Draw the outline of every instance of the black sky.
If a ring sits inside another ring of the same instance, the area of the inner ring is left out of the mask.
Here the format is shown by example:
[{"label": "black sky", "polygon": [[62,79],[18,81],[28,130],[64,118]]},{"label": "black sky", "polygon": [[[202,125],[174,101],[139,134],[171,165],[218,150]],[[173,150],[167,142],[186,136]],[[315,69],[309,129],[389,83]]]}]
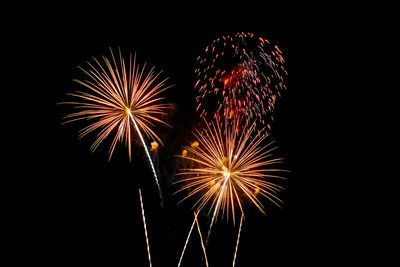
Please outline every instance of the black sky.
[{"label": "black sky", "polygon": [[[95,266],[148,266],[138,194],[138,187],[142,189],[150,239],[153,266],[176,266],[187,233],[192,222],[191,203],[177,204],[181,196],[173,196],[177,161],[174,157],[190,141],[196,115],[194,108],[193,72],[196,58],[206,45],[221,35],[244,31],[258,33],[279,46],[287,63],[288,76],[287,85],[288,89],[278,103],[272,134],[279,147],[279,154],[286,159],[286,167],[292,172],[288,175],[287,190],[280,195],[285,203],[282,210],[267,204],[268,216],[262,216],[254,207],[249,208],[247,218],[243,227],[236,266],[287,266],[294,261],[298,264],[321,265],[327,261],[333,261],[349,252],[346,246],[332,250],[332,242],[337,239],[343,217],[337,216],[337,212],[343,203],[330,198],[333,189],[328,186],[333,181],[332,173],[324,167],[329,158],[326,153],[334,144],[328,140],[329,133],[325,123],[331,115],[317,111],[331,102],[329,98],[316,84],[323,78],[314,76],[322,73],[315,70],[321,58],[314,54],[321,52],[325,40],[313,37],[310,45],[310,31],[306,25],[277,16],[256,17],[247,16],[239,22],[233,17],[215,19],[214,15],[199,15],[171,20],[167,16],[153,25],[141,19],[128,19],[107,21],[85,20],[76,24],[71,13],[70,21],[66,20],[52,43],[57,82],[54,88],[56,103],[66,100],[65,94],[79,88],[71,80],[81,75],[76,66],[83,66],[92,56],[109,55],[108,47],[120,47],[127,53],[137,51],[139,63],[145,61],[163,71],[175,86],[166,93],[169,103],[174,103],[176,108],[168,120],[174,129],[160,128],[160,134],[166,145],[159,150],[157,156],[166,208],[161,210],[154,183],[139,143],[135,148],[134,159],[129,163],[126,148],[120,145],[111,161],[107,161],[107,145],[101,146],[94,154],[88,150],[94,139],[93,134],[78,141],[78,131],[85,123],[61,125],[62,117],[71,112],[70,106],[56,106],[53,165],[54,177],[50,186],[53,198],[52,219],[54,223],[54,240],[58,245],[56,263],[63,263]],[[216,224],[210,240],[208,251],[210,266],[231,266],[237,228],[230,223],[221,221]],[[182,266],[201,266],[202,252],[197,233],[194,232],[185,257]],[[207,217],[200,217],[203,234],[206,235]]]}]

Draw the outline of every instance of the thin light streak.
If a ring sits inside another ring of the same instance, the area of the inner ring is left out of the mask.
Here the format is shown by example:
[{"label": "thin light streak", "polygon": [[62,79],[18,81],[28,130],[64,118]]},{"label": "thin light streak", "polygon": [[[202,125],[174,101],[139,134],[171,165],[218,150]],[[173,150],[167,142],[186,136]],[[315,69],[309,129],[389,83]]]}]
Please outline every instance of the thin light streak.
[{"label": "thin light streak", "polygon": [[239,243],[240,237],[242,226],[243,221],[244,217],[244,214],[242,213],[240,224],[239,228],[238,233],[237,241],[235,251],[234,253],[233,264],[232,266],[234,267],[235,266],[235,262],[236,260],[237,254]]},{"label": "thin light streak", "polygon": [[196,215],[195,219],[197,224],[197,228],[199,233],[202,247],[204,255],[205,261],[207,267],[209,266],[208,263],[207,255],[206,252],[206,248],[205,248],[201,232],[199,224],[197,217]]},{"label": "thin light streak", "polygon": [[148,258],[150,267],[152,267],[150,251],[149,242],[147,231],[147,229],[145,217],[143,203],[140,187],[139,189],[139,193],[141,206],[142,216],[144,228],[146,241],[146,245],[148,254]]}]

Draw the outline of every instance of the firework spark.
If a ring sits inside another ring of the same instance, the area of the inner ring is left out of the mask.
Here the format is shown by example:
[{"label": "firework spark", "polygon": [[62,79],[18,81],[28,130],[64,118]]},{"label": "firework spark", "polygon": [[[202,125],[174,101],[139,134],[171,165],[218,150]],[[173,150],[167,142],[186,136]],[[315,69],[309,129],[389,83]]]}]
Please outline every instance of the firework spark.
[{"label": "firework spark", "polygon": [[258,37],[251,33],[241,33],[223,36],[215,40],[205,48],[204,54],[197,58],[198,65],[195,71],[197,79],[194,85],[199,94],[196,98],[197,108],[201,117],[217,119],[221,126],[226,118],[231,119],[239,117],[247,123],[254,121],[266,126],[269,130],[274,119],[273,114],[276,101],[286,87],[283,79],[288,74],[284,67],[285,62],[280,49],[262,37]]},{"label": "firework spark", "polygon": [[187,190],[188,194],[181,201],[193,197],[198,198],[193,207],[199,211],[208,206],[208,214],[213,213],[210,228],[219,214],[226,215],[228,220],[230,213],[235,223],[235,209],[237,205],[243,214],[243,203],[248,200],[252,203],[265,215],[264,207],[257,195],[261,195],[280,207],[281,200],[275,194],[284,188],[272,182],[273,178],[283,178],[276,173],[284,170],[273,168],[274,165],[282,162],[282,158],[274,158],[271,152],[277,147],[271,147],[273,141],[263,147],[262,143],[269,135],[257,135],[251,139],[251,135],[255,128],[254,123],[239,134],[236,127],[237,123],[225,125],[225,132],[215,123],[204,123],[208,126],[201,132],[196,129],[195,134],[200,146],[188,146],[184,148],[189,152],[183,159],[195,165],[191,167],[182,169],[178,175],[185,176],[176,182],[184,185],[176,192]]}]

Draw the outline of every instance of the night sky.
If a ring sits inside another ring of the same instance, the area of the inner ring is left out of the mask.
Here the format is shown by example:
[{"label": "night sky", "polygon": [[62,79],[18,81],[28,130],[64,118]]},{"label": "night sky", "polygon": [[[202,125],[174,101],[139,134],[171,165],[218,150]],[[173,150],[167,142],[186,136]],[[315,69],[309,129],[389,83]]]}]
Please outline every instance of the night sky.
[{"label": "night sky", "polygon": [[[287,77],[287,89],[277,103],[275,122],[272,126],[272,136],[279,148],[277,154],[285,158],[285,167],[290,171],[284,184],[287,189],[278,195],[284,202],[283,208],[279,209],[265,200],[267,216],[263,216],[255,207],[248,207],[242,231],[236,266],[287,266],[291,263],[324,266],[323,262],[330,262],[347,253],[346,247],[331,249],[331,242],[337,238],[338,228],[332,227],[337,219],[337,209],[330,209],[334,201],[326,195],[332,191],[326,182],[323,165],[326,160],[320,152],[330,148],[324,134],[324,116],[318,112],[316,106],[324,106],[329,100],[312,81],[318,57],[310,56],[316,50],[306,42],[309,34],[306,26],[295,23],[283,23],[274,17],[258,17],[252,20],[250,15],[245,21],[220,20],[214,22],[186,24],[188,19],[170,21],[166,18],[153,25],[147,25],[145,21],[124,19],[122,24],[114,20],[110,24],[88,20],[77,23],[66,23],[59,36],[52,44],[56,61],[55,66],[57,83],[53,84],[57,103],[68,100],[66,93],[82,88],[71,80],[83,77],[77,66],[86,66],[85,62],[93,56],[109,55],[109,47],[122,49],[123,53],[137,52],[138,62],[147,62],[158,70],[163,69],[165,74],[175,86],[166,92],[167,101],[175,106],[167,120],[174,128],[160,127],[156,131],[165,143],[154,156],[158,170],[165,201],[165,210],[160,208],[155,184],[142,147],[136,140],[134,145],[132,162],[129,162],[127,148],[119,144],[110,162],[107,156],[109,142],[105,142],[92,154],[89,149],[97,134],[91,134],[78,141],[78,131],[85,125],[85,121],[61,125],[62,117],[71,112],[71,105],[56,105],[53,168],[55,172],[51,186],[54,197],[54,238],[57,242],[58,256],[55,263],[83,266],[148,266],[147,254],[140,207],[138,188],[142,188],[153,266],[176,266],[193,218],[190,201],[177,204],[183,195],[171,195],[177,188],[171,184],[175,180],[179,161],[175,156],[181,153],[182,148],[193,140],[192,131],[199,119],[195,111],[194,70],[196,58],[212,40],[223,35],[244,31],[257,33],[279,46],[286,61]],[[207,253],[210,266],[231,266],[238,226],[220,219],[213,228]],[[197,231],[194,230],[181,266],[202,266],[202,252]],[[206,236],[209,219],[205,216],[199,216],[203,237]]]}]

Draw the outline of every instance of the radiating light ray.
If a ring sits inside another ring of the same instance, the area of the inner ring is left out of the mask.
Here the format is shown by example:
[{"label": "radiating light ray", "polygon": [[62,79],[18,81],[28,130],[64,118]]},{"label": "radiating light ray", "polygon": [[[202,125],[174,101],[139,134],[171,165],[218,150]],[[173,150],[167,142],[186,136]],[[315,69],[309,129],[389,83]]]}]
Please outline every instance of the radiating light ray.
[{"label": "radiating light ray", "polygon": [[227,183],[228,179],[227,179],[226,178],[223,184],[219,193],[218,198],[216,205],[214,209],[214,212],[211,221],[208,231],[207,237],[206,240],[206,246],[208,246],[208,243],[214,221],[215,218],[218,210],[219,204],[220,206],[221,197],[223,196],[223,192],[225,192],[226,181]]},{"label": "radiating light ray", "polygon": [[147,229],[145,217],[143,203],[140,187],[139,190],[139,194],[141,206],[142,217],[144,228],[146,241],[146,245],[148,254],[148,258],[150,267],[152,267],[150,251],[149,242],[147,231]]},{"label": "radiating light ray", "polygon": [[219,215],[225,216],[229,219],[230,213],[235,223],[235,209],[239,208],[243,214],[243,204],[246,199],[252,203],[265,215],[264,207],[258,196],[263,196],[280,207],[281,200],[275,195],[284,188],[272,181],[277,178],[285,179],[275,173],[285,171],[272,166],[282,162],[282,158],[275,158],[272,153],[271,143],[262,145],[268,135],[258,135],[251,137],[255,127],[254,122],[251,126],[247,126],[239,134],[235,124],[225,124],[226,130],[219,128],[218,123],[209,124],[205,121],[206,129],[194,133],[199,145],[194,147],[190,146],[184,148],[189,152],[182,158],[187,162],[194,165],[191,168],[182,168],[178,174],[184,177],[176,182],[182,184],[181,188],[175,192],[188,191],[187,195],[181,200],[183,201],[189,198],[197,197],[193,207],[199,211],[208,206],[208,215],[212,214],[210,229]]},{"label": "radiating light ray", "polygon": [[243,212],[241,218],[240,222],[240,226],[239,227],[237,240],[235,250],[233,259],[233,263],[232,265],[233,267],[235,266],[235,262],[236,260],[237,254],[239,243],[240,237],[242,226],[243,221],[244,217],[244,216]]}]

